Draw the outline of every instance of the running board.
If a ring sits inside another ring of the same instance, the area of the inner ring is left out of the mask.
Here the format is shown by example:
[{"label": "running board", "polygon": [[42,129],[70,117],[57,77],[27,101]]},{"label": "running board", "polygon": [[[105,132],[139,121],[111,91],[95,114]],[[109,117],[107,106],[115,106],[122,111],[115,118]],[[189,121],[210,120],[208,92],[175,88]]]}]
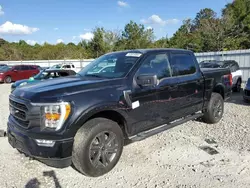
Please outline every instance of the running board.
[{"label": "running board", "polygon": [[128,137],[128,142],[130,143],[140,141],[152,136],[159,133],[174,127],[176,126],[184,123],[191,120],[194,120],[203,116],[203,113],[196,113],[196,114],[182,118],[178,120],[176,120],[168,124],[165,124],[163,125],[150,130],[139,133],[136,135],[129,138]]}]

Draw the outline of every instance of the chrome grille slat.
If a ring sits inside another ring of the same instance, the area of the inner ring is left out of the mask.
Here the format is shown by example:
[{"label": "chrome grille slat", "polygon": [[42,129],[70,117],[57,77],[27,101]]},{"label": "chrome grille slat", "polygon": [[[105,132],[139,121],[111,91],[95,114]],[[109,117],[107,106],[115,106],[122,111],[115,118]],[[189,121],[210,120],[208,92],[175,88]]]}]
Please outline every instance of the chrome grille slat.
[{"label": "chrome grille slat", "polygon": [[22,110],[26,112],[28,111],[28,109],[25,105],[14,101],[10,99],[9,101],[10,105],[11,105],[16,108],[20,110]]}]

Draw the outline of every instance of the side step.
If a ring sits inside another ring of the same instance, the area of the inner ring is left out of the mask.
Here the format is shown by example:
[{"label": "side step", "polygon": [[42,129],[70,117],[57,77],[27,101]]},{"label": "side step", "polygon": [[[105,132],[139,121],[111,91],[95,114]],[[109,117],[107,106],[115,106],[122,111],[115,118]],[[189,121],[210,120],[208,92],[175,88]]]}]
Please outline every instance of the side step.
[{"label": "side step", "polygon": [[182,118],[178,120],[176,120],[168,124],[165,124],[163,125],[150,130],[139,133],[136,135],[129,138],[128,137],[128,142],[130,143],[143,140],[154,135],[169,129],[181,124],[185,123],[185,122],[199,118],[203,116],[203,113],[196,113],[196,114]]}]

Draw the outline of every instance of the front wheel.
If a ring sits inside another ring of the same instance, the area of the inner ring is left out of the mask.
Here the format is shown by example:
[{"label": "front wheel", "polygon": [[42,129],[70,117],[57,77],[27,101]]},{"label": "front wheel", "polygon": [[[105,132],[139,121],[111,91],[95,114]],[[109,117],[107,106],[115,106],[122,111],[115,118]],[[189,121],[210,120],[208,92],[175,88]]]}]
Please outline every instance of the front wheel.
[{"label": "front wheel", "polygon": [[203,120],[206,123],[213,124],[218,123],[221,119],[223,115],[224,111],[224,101],[221,95],[217,93],[212,93],[207,109],[204,113]]},{"label": "front wheel", "polygon": [[104,118],[94,118],[85,123],[78,131],[74,139],[73,151],[72,156],[72,161],[77,170],[81,172],[82,174],[93,177],[97,177],[105,174],[112,170],[118,162],[123,150],[123,143],[124,139],[122,130],[117,123],[108,119]]}]

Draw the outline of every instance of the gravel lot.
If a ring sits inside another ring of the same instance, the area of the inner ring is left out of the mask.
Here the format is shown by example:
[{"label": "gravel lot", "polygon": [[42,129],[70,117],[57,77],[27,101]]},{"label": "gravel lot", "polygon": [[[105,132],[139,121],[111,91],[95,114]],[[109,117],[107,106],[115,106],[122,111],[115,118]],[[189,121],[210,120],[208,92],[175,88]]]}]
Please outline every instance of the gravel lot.
[{"label": "gravel lot", "polygon": [[[35,160],[32,160],[19,153],[9,145],[6,137],[0,137],[0,187],[41,187],[39,188],[48,187],[93,187],[97,188],[112,187],[176,187],[180,188],[193,187],[223,187],[227,188],[232,187],[250,187],[250,131],[249,127],[250,117],[250,107],[242,101],[242,97],[238,94],[234,94],[231,100],[225,104],[225,115],[221,122],[215,125],[207,125],[200,122],[192,121],[139,142],[126,146],[118,165],[111,172],[104,176],[97,178],[89,178],[82,175],[70,167],[63,169],[57,169],[49,167]],[[8,114],[8,96],[10,92],[10,85],[0,84],[0,129],[6,130],[6,125]],[[218,154],[213,154],[211,150],[204,151],[201,148],[207,146],[216,150],[213,152]]]}]

